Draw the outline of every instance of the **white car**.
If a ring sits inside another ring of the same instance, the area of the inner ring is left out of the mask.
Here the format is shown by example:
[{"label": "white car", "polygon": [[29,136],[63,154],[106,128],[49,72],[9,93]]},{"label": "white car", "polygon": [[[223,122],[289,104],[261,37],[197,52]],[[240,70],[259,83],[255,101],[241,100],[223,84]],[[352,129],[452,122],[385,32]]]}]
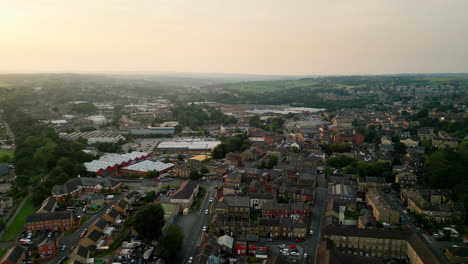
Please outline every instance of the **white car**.
[{"label": "white car", "polygon": [[296,251],[291,251],[290,254],[292,256],[299,256],[299,253]]},{"label": "white car", "polygon": [[307,257],[307,253],[304,253],[303,258],[306,259]]},{"label": "white car", "polygon": [[282,252],[282,255],[285,256],[289,256],[289,253],[287,252]]},{"label": "white car", "polygon": [[190,257],[188,260],[188,262],[189,264],[192,263],[193,259],[193,257]]},{"label": "white car", "polygon": [[213,198],[210,198],[209,201],[209,203],[212,203],[213,202]]},{"label": "white car", "polygon": [[285,244],[281,244],[280,246],[279,244],[279,248],[283,249],[287,247],[286,246]]},{"label": "white car", "polygon": [[208,215],[209,214],[209,210],[207,208],[205,211],[205,215]]},{"label": "white car", "polygon": [[207,227],[205,226],[204,225],[202,231],[205,232],[207,231]]},{"label": "white car", "polygon": [[313,230],[310,230],[309,233],[311,235],[313,235]]},{"label": "white car", "polygon": [[32,238],[32,233],[30,231],[27,236],[28,239]]}]

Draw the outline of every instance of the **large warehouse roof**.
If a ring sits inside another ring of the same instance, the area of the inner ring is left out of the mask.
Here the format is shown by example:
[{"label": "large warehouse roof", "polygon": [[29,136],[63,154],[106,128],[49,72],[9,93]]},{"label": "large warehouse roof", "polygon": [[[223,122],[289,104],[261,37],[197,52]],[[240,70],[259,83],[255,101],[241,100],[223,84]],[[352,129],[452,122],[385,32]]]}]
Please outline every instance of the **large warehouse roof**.
[{"label": "large warehouse roof", "polygon": [[90,162],[88,162],[84,164],[87,170],[88,171],[93,172],[97,172],[101,169],[105,169],[109,167],[113,167],[116,165],[120,165],[125,162],[133,161],[137,158],[141,158],[146,157],[150,154],[143,152],[135,152],[137,151],[129,153],[123,154],[107,154],[103,156],[98,160],[94,160]]},{"label": "large warehouse roof", "polygon": [[168,169],[174,167],[174,164],[170,163],[155,162],[148,160],[147,160],[140,162],[123,168],[127,170],[138,171],[143,172],[156,171],[160,172]]},{"label": "large warehouse roof", "polygon": [[165,149],[182,150],[210,150],[214,148],[216,146],[222,142],[220,141],[215,141],[195,140],[186,140],[182,141],[163,141],[155,148],[163,150]]}]

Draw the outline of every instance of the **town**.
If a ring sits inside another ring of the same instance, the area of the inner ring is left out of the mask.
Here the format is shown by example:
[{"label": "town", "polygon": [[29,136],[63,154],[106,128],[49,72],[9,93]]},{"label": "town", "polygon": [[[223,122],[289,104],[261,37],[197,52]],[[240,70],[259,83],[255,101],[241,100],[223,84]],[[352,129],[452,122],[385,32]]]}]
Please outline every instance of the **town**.
[{"label": "town", "polygon": [[[283,81],[227,83],[214,80],[194,80],[187,86],[187,80],[174,78],[171,84],[180,88],[168,89],[151,81],[142,79],[139,86],[132,86],[133,79],[119,79],[113,76],[76,76],[64,74],[55,76],[27,75],[27,86],[15,75],[1,75],[0,130],[0,246],[1,264],[26,263],[120,263],[253,263],[272,264],[295,263],[425,263],[468,263],[468,230],[466,214],[468,207],[468,82],[468,78],[392,77],[328,77]],[[41,77],[50,78],[50,82],[42,84]]]}]

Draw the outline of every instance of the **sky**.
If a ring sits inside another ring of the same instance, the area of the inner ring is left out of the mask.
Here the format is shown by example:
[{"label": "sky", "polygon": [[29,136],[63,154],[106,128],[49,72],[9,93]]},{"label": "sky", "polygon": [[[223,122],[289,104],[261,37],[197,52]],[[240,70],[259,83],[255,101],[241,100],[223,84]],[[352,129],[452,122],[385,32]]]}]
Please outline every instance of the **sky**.
[{"label": "sky", "polygon": [[468,0],[235,0],[75,0],[0,0],[0,72],[185,72],[296,75],[377,74],[412,73],[468,72]]}]

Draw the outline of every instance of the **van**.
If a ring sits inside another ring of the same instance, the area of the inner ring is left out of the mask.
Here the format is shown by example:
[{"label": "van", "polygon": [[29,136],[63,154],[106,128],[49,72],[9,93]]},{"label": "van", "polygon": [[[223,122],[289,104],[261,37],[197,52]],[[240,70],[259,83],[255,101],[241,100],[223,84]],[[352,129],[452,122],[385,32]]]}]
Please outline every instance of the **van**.
[{"label": "van", "polygon": [[114,199],[114,195],[108,195],[104,198],[109,199]]}]

